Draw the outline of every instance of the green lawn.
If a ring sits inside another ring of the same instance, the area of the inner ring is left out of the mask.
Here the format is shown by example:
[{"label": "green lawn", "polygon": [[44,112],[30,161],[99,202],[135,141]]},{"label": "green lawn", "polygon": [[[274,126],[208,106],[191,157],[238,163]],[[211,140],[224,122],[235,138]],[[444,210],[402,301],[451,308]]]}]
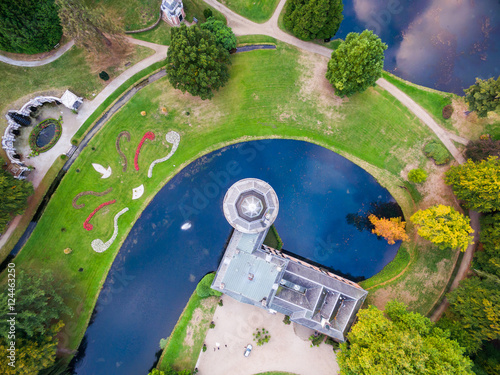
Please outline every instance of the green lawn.
[{"label": "green lawn", "polygon": [[[204,299],[200,298],[194,291],[168,340],[167,346],[164,349],[158,365],[159,370],[165,370],[171,367],[178,371],[186,369],[191,371],[195,367],[199,354],[201,350],[218,302],[221,297],[211,297]],[[192,337],[192,344],[187,346],[186,342],[186,336]]]},{"label": "green lawn", "polygon": [[404,80],[390,73],[383,71],[383,78],[384,78],[404,92],[427,111],[428,111],[437,123],[442,125],[449,130],[455,130],[450,119],[443,119],[442,112],[444,106],[451,104],[451,100],[454,94],[442,92],[432,89],[420,86]]},{"label": "green lawn", "polygon": [[88,0],[88,2],[91,6],[95,4],[103,6],[107,11],[107,15],[113,15],[113,18],[119,18],[122,20],[125,30],[138,30],[150,26],[158,19],[160,11],[161,0]]},{"label": "green lawn", "polygon": [[263,23],[271,18],[280,0],[221,0],[220,2],[226,6],[230,9],[244,17],[252,21],[259,23]]},{"label": "green lawn", "polygon": [[[278,50],[262,50],[232,55],[231,79],[226,87],[220,90],[211,101],[202,101],[172,89],[164,78],[142,89],[108,123],[83,151],[65,177],[48,205],[31,238],[16,259],[17,267],[27,269],[49,268],[55,270],[63,282],[68,282],[75,286],[75,295],[80,302],[78,308],[80,313],[65,322],[70,329],[69,348],[77,347],[84,333],[101,286],[117,253],[133,224],[160,188],[186,165],[200,156],[228,144],[250,139],[276,137],[308,140],[338,152],[362,166],[378,179],[400,203],[407,217],[415,210],[410,195],[398,186],[404,184],[398,176],[407,163],[421,163],[424,157],[420,150],[424,142],[437,138],[394,98],[378,86],[342,102],[317,88],[321,86],[314,79],[310,64],[318,61],[316,56],[303,54],[294,48],[278,43]],[[166,133],[175,129],[181,136],[181,142],[178,150],[168,162],[156,165],[152,179],[147,179],[147,168],[152,161],[168,153],[168,145],[163,141]],[[97,255],[89,244],[96,238],[108,240],[113,232],[113,216],[126,206],[130,210],[119,219],[119,232],[116,242],[105,252]],[[121,141],[121,148],[129,160],[128,172],[122,172],[121,159],[115,148],[115,141],[119,133],[126,130],[131,133],[131,142]],[[147,141],[139,158],[140,171],[134,171],[132,162],[137,144],[147,130],[156,134],[155,141]],[[85,203],[86,207],[79,210],[72,207],[72,199],[83,190],[101,192],[113,186],[113,193],[103,197],[84,196],[78,203]],[[96,206],[113,198],[118,202],[102,210],[91,220],[95,228],[90,232],[83,229],[83,222]],[[101,179],[90,163],[99,163],[113,168],[113,175],[108,179]],[[131,190],[141,184],[145,186],[145,195],[140,199],[131,201]],[[62,250],[69,247],[74,251],[66,256]],[[160,110],[164,105],[168,110],[168,116],[163,115]],[[140,111],[146,111],[147,116],[141,116]]]},{"label": "green lawn", "polygon": [[[104,87],[104,82],[98,77],[98,73],[93,73],[85,58],[84,51],[78,47],[73,47],[61,57],[49,64],[38,67],[18,67],[6,64],[0,62],[0,70],[2,77],[2,88],[0,92],[0,114],[11,108],[11,103],[28,95],[43,91],[48,91],[60,96],[65,89],[69,89],[78,95],[90,99]],[[135,53],[126,60],[109,70],[111,80],[125,70],[125,63],[129,62],[133,64],[154,53],[151,49],[140,46],[135,46]]]}]

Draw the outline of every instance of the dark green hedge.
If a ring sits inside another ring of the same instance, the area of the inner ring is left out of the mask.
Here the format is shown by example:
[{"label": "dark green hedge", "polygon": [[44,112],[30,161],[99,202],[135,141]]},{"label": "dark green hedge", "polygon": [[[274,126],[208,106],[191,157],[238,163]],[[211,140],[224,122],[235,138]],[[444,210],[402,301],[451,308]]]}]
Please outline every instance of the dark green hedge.
[{"label": "dark green hedge", "polygon": [[[62,132],[62,127],[60,121],[50,118],[43,121],[37,125],[35,127],[30,134],[29,139],[29,143],[31,149],[35,155],[44,152],[48,151],[50,149],[56,144],[60,137]],[[48,144],[42,147],[37,147],[36,141],[40,132],[45,128],[51,125],[53,123],[56,127],[54,136]]]}]

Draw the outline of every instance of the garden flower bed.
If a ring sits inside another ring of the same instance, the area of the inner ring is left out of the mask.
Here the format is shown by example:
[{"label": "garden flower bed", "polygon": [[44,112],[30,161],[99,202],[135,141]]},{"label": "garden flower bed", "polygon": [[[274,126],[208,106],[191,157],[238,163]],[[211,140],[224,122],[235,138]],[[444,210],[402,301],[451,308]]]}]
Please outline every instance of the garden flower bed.
[{"label": "garden flower bed", "polygon": [[[60,121],[52,118],[49,118],[36,125],[30,134],[29,139],[29,144],[31,149],[34,156],[49,150],[56,144],[60,137],[62,132],[62,127]],[[41,147],[37,146],[37,140],[39,136],[43,129],[47,128],[52,125],[56,126],[54,135],[50,141],[45,145]]]}]

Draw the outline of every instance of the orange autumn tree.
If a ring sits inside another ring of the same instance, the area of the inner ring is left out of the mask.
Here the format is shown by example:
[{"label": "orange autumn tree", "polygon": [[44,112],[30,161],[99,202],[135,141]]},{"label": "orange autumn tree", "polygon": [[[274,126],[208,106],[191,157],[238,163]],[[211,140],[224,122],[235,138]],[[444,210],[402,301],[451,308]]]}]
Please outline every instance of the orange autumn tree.
[{"label": "orange autumn tree", "polygon": [[405,231],[405,227],[406,223],[401,221],[401,217],[387,219],[385,218],[377,218],[375,215],[371,214],[368,218],[375,228],[371,232],[375,234],[384,238],[388,241],[388,244],[394,244],[398,240],[407,241],[409,238]]}]

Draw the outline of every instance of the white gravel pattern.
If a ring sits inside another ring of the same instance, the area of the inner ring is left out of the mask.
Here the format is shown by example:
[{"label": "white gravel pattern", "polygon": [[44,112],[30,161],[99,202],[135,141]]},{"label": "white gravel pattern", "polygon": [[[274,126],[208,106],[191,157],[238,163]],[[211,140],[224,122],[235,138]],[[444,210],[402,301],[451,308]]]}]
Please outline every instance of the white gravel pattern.
[{"label": "white gravel pattern", "polygon": [[94,251],[101,253],[107,250],[115,240],[118,234],[118,226],[117,222],[119,217],[129,210],[128,206],[116,214],[114,218],[114,229],[112,237],[105,243],[100,239],[96,239],[92,241],[91,245]]},{"label": "white gravel pattern", "polygon": [[172,149],[168,155],[162,158],[156,160],[151,163],[149,167],[148,174],[148,178],[151,178],[153,169],[156,164],[161,163],[169,159],[176,151],[180,142],[181,137],[178,133],[174,131],[171,131],[167,133],[165,137],[167,142],[171,143],[172,145]]}]

